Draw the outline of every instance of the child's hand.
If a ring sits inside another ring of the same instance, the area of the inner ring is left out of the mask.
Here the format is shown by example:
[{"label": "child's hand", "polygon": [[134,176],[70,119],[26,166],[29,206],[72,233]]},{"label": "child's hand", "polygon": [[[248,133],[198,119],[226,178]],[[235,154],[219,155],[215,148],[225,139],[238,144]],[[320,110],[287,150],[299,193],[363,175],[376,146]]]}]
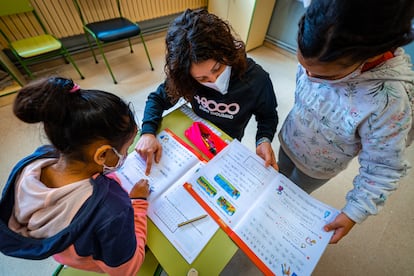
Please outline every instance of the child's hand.
[{"label": "child's hand", "polygon": [[149,195],[150,191],[149,184],[147,179],[141,179],[136,183],[130,192],[129,195],[130,198],[147,198]]},{"label": "child's hand", "polygon": [[324,230],[328,232],[334,230],[334,235],[331,237],[330,244],[335,244],[346,235],[348,234],[348,233],[352,228],[355,224],[356,223],[347,216],[343,212],[336,217],[334,221],[324,226]]}]

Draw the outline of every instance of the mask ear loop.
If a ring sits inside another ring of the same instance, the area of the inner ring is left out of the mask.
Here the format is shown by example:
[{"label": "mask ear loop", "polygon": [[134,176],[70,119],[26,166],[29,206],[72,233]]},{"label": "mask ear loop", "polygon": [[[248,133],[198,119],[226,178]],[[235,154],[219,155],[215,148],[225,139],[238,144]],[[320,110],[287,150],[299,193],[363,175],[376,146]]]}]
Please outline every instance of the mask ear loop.
[{"label": "mask ear loop", "polygon": [[[103,164],[102,162],[103,170],[103,174],[107,174],[112,172],[120,168],[123,164],[126,158],[126,156],[120,154],[114,147],[110,146],[109,146],[112,151],[117,155],[118,159],[117,164],[116,162],[115,166],[109,166],[105,164],[106,158],[105,156],[103,159]],[[106,146],[108,146],[107,144]]]},{"label": "mask ear loop", "polygon": [[121,160],[125,157],[120,153],[113,147],[111,147],[111,148],[118,157],[120,161]]}]

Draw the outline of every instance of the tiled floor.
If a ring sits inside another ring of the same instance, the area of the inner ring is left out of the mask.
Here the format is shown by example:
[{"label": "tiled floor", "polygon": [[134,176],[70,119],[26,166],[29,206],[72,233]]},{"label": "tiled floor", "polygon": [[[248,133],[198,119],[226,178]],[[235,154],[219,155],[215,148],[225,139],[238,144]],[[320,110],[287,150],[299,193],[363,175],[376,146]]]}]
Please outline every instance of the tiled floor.
[{"label": "tiled floor", "polygon": [[[338,245],[329,245],[313,274],[317,276],[334,275],[338,276],[353,275],[414,275],[414,216],[412,211],[414,200],[414,169],[401,183],[400,188],[393,194],[380,214],[357,226]],[[67,77],[71,77],[84,88],[97,88],[113,92],[133,103],[138,120],[142,118],[143,109],[148,93],[154,90],[163,79],[164,51],[164,41],[162,37],[147,41],[155,70],[150,70],[142,45],[134,45],[135,53],[131,55],[127,48],[109,52],[108,57],[119,83],[115,86],[103,62],[96,65],[91,58],[76,61],[86,78],[82,81],[70,65],[64,65],[41,74],[57,73]],[[39,125],[30,125],[22,123],[13,116],[10,103],[13,97],[2,97],[0,101],[0,165],[0,185],[3,186],[10,170],[17,161],[31,152],[38,146],[47,142],[41,132]],[[248,53],[252,57],[270,73],[279,103],[278,111],[282,122],[293,103],[296,63],[294,56],[266,47],[261,47]],[[345,195],[352,185],[352,180],[359,168],[355,160],[348,169],[312,194],[317,198],[339,209],[344,205]],[[51,275],[57,264],[51,259],[40,261],[29,261],[10,258],[0,254],[0,275],[26,276],[33,275]],[[223,271],[221,275],[261,275],[242,254],[238,254]],[[241,141],[253,150],[254,147],[255,123],[253,119],[248,127],[245,138]],[[409,160],[414,164],[414,145],[408,151]],[[277,138],[273,143],[274,149],[278,149]]]}]

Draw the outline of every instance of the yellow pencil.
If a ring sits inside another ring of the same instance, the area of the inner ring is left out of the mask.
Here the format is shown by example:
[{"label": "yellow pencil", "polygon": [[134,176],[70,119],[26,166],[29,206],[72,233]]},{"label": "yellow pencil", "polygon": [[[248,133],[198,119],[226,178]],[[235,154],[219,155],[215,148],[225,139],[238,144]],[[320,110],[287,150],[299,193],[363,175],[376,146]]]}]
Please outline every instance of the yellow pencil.
[{"label": "yellow pencil", "polygon": [[201,215],[197,217],[193,218],[178,224],[178,227],[180,227],[194,222],[202,219],[208,216],[206,215],[208,214],[203,214],[205,215]]}]

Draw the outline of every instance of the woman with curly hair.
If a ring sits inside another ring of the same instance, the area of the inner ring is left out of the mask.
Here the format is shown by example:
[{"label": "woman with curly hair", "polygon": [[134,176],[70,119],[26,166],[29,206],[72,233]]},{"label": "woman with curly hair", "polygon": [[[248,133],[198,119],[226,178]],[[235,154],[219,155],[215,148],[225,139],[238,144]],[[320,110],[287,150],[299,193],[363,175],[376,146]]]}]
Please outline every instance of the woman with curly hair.
[{"label": "woman with curly hair", "polygon": [[161,157],[162,148],[155,135],[162,119],[163,111],[173,107],[181,97],[190,102],[193,110],[198,116],[213,123],[233,138],[241,140],[250,118],[254,115],[257,122],[256,143],[256,153],[265,160],[267,166],[277,167],[275,156],[271,144],[278,124],[277,103],[273,86],[268,73],[251,59],[246,57],[245,44],[234,36],[230,25],[215,15],[205,10],[192,10],[188,9],[171,23],[166,36],[166,62],[165,66],[166,80],[159,86],[155,92],[150,93],[145,108],[142,126],[142,134],[136,146],[137,152],[146,159],[147,163],[146,173],[149,174],[153,161],[158,162]]}]

